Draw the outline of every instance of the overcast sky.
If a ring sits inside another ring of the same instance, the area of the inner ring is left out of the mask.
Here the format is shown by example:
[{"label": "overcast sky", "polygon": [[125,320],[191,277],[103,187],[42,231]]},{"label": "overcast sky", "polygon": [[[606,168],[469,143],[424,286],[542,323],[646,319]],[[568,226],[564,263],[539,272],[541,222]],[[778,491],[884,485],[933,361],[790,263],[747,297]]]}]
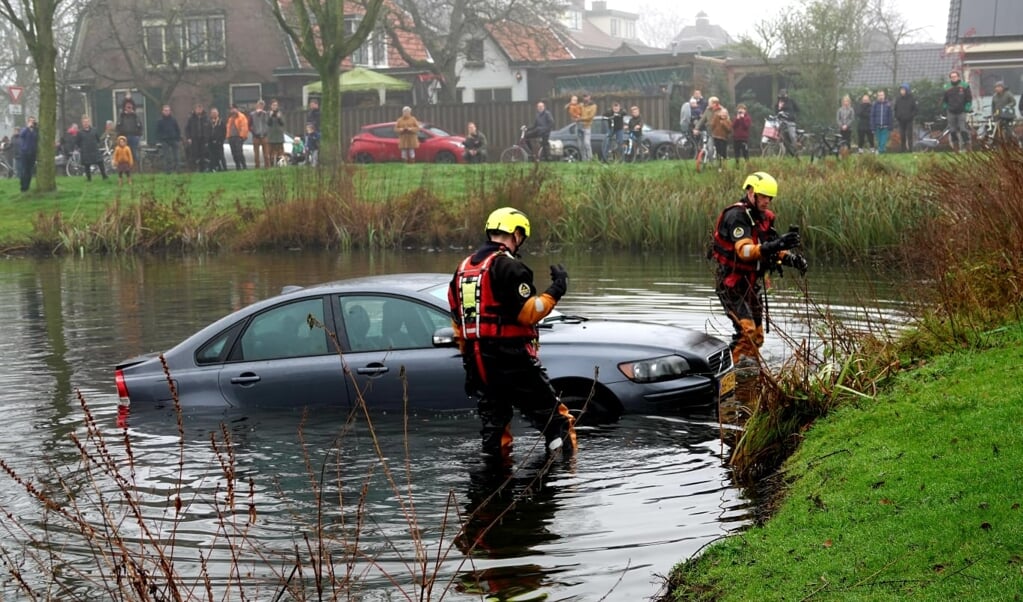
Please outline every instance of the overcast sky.
[{"label": "overcast sky", "polygon": [[[704,11],[712,24],[720,25],[736,39],[743,33],[753,33],[749,30],[759,20],[772,18],[785,8],[799,5],[798,0],[719,0],[715,2],[683,2],[679,0],[607,0],[608,8],[632,12],[638,12],[640,6],[656,7],[656,11],[677,15],[685,20],[685,25],[693,25],[697,12]],[[950,0],[891,0],[891,3],[913,28],[920,28],[921,32],[913,36],[913,41],[945,42]]]}]

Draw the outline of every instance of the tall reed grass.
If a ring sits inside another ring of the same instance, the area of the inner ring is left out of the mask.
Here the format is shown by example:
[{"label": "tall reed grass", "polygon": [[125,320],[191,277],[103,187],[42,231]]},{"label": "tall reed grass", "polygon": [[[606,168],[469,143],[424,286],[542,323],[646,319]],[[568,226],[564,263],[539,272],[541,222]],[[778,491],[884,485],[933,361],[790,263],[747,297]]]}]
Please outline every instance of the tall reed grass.
[{"label": "tall reed grass", "polygon": [[695,174],[687,161],[609,167],[593,164],[489,165],[457,172],[426,169],[413,172],[397,166],[343,167],[335,171],[302,169],[272,170],[258,174],[263,200],[249,206],[236,202],[233,211],[220,209],[223,190],[198,203],[191,198],[185,180],[173,187],[139,186],[134,195],[122,194],[99,219],[87,224],[73,214],[41,214],[35,222],[36,248],[61,252],[134,252],[160,249],[189,250],[276,248],[410,248],[476,245],[487,212],[506,204],[523,210],[533,222],[533,244],[690,252],[702,251],[719,212],[741,196],[740,185],[748,171],[767,170],[778,178],[782,191],[773,205],[781,224],[798,224],[803,228],[805,249],[813,258],[840,258],[902,246],[907,228],[926,216],[926,205],[920,200],[919,181],[909,170],[895,168],[872,156],[823,165],[758,159],[740,169],[730,166],[722,172]]}]

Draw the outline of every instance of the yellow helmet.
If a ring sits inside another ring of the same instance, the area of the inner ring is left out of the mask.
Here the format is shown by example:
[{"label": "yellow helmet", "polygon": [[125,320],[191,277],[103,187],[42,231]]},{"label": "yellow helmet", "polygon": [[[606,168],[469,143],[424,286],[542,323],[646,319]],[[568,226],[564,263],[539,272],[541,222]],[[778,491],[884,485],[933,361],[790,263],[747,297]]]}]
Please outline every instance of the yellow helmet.
[{"label": "yellow helmet", "polygon": [[527,239],[530,234],[530,224],[528,218],[521,212],[511,207],[503,207],[492,212],[487,219],[485,227],[485,232],[498,231],[512,234],[517,228],[522,230]]},{"label": "yellow helmet", "polygon": [[744,190],[752,187],[754,193],[766,196],[773,198],[777,196],[778,188],[777,181],[770,174],[760,171],[749,175],[744,182],[743,187]]}]

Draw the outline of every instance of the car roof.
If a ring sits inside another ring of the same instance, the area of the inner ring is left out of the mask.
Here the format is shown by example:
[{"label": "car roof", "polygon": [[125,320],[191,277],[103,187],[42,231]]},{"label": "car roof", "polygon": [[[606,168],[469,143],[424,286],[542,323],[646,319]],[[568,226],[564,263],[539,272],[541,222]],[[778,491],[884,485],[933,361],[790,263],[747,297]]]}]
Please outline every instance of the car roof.
[{"label": "car roof", "polygon": [[360,277],[315,284],[307,286],[291,286],[285,287],[281,294],[288,294],[302,292],[330,293],[349,292],[358,290],[399,293],[422,292],[444,284],[450,281],[452,275],[443,273],[398,273]]},{"label": "car roof", "polygon": [[[387,122],[383,122],[371,124],[362,125],[359,129],[371,129],[380,127],[393,126],[396,124],[396,121],[391,121]],[[425,127],[433,127],[436,125],[430,122],[419,121],[420,126]]]}]

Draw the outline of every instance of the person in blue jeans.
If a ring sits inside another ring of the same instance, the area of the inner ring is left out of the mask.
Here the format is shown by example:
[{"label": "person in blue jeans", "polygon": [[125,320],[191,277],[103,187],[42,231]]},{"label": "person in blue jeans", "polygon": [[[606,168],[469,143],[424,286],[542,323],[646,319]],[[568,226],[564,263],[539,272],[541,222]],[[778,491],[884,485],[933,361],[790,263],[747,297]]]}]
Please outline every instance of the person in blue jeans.
[{"label": "person in blue jeans", "polygon": [[875,132],[877,141],[877,152],[881,154],[885,153],[891,128],[893,127],[894,119],[893,111],[891,105],[886,98],[885,90],[879,90],[875,101],[871,109],[871,128]]},{"label": "person in blue jeans", "polygon": [[607,119],[608,129],[603,142],[602,153],[602,160],[607,163],[611,146],[613,140],[617,148],[621,148],[625,138],[624,121],[625,117],[625,113],[619,102],[614,102],[611,109],[607,111],[602,115]]}]

